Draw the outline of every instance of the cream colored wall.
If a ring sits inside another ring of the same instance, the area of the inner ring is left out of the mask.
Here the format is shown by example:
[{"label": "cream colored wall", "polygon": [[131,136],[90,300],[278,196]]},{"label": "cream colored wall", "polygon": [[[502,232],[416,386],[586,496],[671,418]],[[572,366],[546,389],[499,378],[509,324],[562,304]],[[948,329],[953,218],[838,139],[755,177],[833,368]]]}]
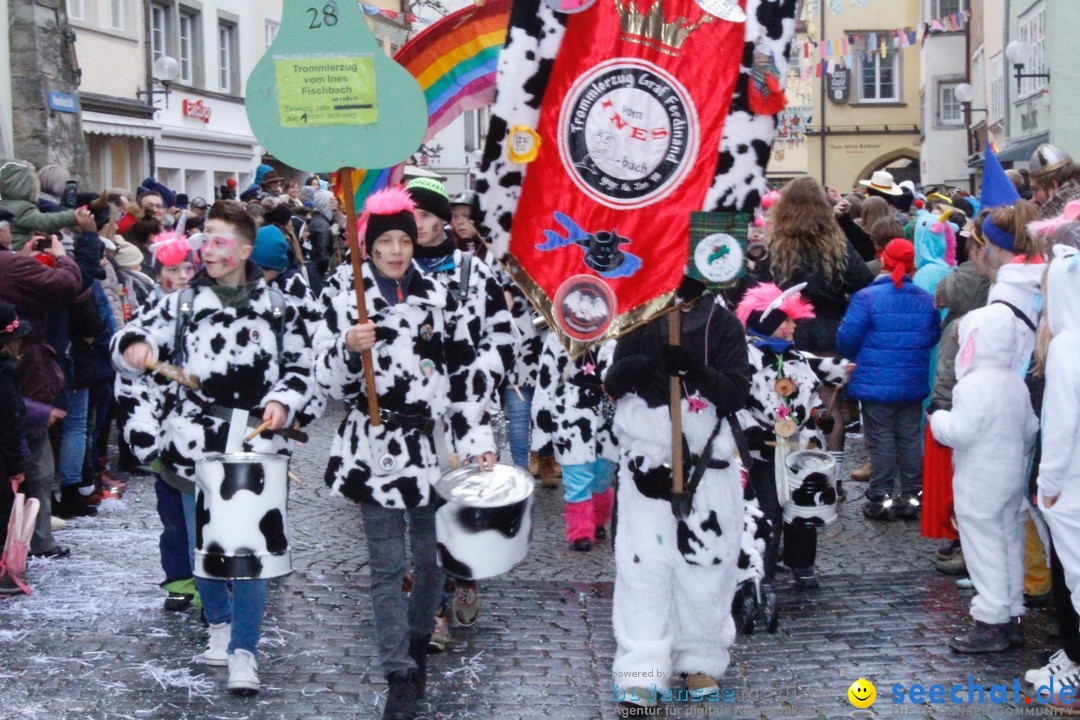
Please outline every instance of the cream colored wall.
[{"label": "cream colored wall", "polygon": [[[844,191],[849,190],[866,167],[877,161],[907,152],[919,157],[919,138],[917,134],[890,135],[864,131],[853,135],[829,134],[825,141],[826,164],[825,183]],[[890,48],[890,52],[901,52],[902,95],[900,104],[879,105],[858,103],[853,100],[847,104],[825,103],[824,125],[831,128],[862,126],[916,126],[920,124],[920,67],[919,46],[898,49]],[[862,6],[845,3],[843,13],[834,16],[826,5],[824,28],[818,16],[812,19],[819,36],[827,40],[838,40],[847,32],[868,32],[918,26],[920,18],[919,0],[871,0]],[[820,135],[807,135],[808,173],[820,179],[822,166],[821,139]],[[812,89],[815,111],[815,127],[822,123],[820,78],[812,78]],[[852,79],[852,98],[856,98],[854,73]]]},{"label": "cream colored wall", "polygon": [[143,42],[143,0],[126,0],[125,28],[122,32],[109,29],[110,22],[108,2],[104,0],[84,0],[85,20],[69,20],[70,25],[77,35],[76,48],[78,63],[82,71],[81,91],[135,99],[135,91],[145,87],[145,52]]}]

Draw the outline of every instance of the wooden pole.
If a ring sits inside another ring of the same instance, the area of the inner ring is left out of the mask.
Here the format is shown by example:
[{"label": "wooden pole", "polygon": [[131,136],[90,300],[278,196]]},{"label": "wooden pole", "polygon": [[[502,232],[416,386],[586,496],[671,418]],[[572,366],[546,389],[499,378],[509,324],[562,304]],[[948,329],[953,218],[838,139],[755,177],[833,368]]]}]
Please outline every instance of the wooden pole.
[{"label": "wooden pole", "polygon": [[[670,407],[672,431],[672,450],[673,494],[677,495],[682,493],[684,489],[681,418],[681,383],[679,377],[672,375],[670,379]],[[675,310],[669,315],[668,330],[668,345],[679,346],[681,342],[680,334],[681,312],[677,305]]]},{"label": "wooden pole", "polygon": [[[363,284],[359,243],[356,223],[355,194],[352,179],[354,168],[346,166],[341,168],[339,172],[345,197],[344,210],[346,217],[346,234],[350,252],[358,316],[358,324],[364,324],[368,322]],[[371,426],[376,427],[381,426],[375,383],[372,354],[369,350],[363,350],[362,357],[369,416]]]}]

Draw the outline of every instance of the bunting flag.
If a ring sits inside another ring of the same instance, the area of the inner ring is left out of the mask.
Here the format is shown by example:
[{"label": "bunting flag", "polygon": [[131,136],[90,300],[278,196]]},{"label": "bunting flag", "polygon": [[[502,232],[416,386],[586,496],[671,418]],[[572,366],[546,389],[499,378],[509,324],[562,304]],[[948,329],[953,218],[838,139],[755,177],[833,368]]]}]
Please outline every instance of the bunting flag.
[{"label": "bunting flag", "polygon": [[511,0],[490,0],[483,5],[471,5],[435,22],[404,45],[393,58],[416,78],[425,94],[428,105],[429,124],[425,143],[467,110],[488,106],[494,101],[497,57],[505,41],[509,20]]},{"label": "bunting flag", "polygon": [[361,10],[368,15],[380,15],[400,21],[412,23],[425,21],[414,14],[396,11],[377,7],[360,1]]}]

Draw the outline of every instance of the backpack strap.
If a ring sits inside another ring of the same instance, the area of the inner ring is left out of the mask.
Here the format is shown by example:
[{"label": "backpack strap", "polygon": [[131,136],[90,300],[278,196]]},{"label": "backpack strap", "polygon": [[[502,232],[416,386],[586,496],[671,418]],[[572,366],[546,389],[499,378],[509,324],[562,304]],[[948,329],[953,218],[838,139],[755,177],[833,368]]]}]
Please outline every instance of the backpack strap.
[{"label": "backpack strap", "polygon": [[174,331],[174,340],[171,360],[174,364],[182,366],[186,355],[183,342],[193,311],[193,303],[195,292],[194,288],[186,288],[178,292],[177,315]]},{"label": "backpack strap", "polygon": [[462,259],[461,282],[457,292],[457,298],[459,302],[464,303],[468,295],[473,257],[473,253],[469,251],[464,251]]},{"label": "backpack strap", "polygon": [[1000,304],[1005,306],[1033,332],[1037,332],[1037,327],[1024,312],[1014,305],[1004,300],[994,300],[992,304]]}]

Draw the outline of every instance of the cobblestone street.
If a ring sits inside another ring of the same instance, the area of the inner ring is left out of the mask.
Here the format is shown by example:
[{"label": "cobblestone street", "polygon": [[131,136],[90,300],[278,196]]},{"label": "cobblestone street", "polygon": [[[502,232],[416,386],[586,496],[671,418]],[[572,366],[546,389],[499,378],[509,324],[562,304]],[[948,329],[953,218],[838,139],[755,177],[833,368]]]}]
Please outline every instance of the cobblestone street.
[{"label": "cobblestone street", "polygon": [[[73,551],[69,560],[31,561],[32,596],[0,601],[0,703],[6,718],[229,718],[378,718],[386,686],[377,666],[370,602],[366,590],[366,556],[357,509],[348,501],[329,497],[321,478],[329,440],[342,414],[334,409],[312,429],[311,442],[299,452],[292,467],[305,481],[290,497],[295,572],[272,583],[259,659],[263,690],[256,698],[235,698],[224,692],[225,670],[208,668],[194,660],[205,640],[195,613],[164,613],[152,484],[136,477],[122,500],[103,507],[98,517],[74,521],[56,537]],[[739,636],[721,689],[734,691],[732,702],[689,704],[668,711],[667,716],[835,718],[853,716],[846,688],[861,676],[877,684],[878,702],[870,709],[880,718],[901,707],[914,717],[1005,717],[1036,708],[1032,705],[892,705],[892,686],[977,684],[1003,684],[1012,690],[1013,681],[1058,646],[1046,637],[1052,618],[1042,609],[1029,614],[1027,648],[1019,653],[964,657],[951,652],[943,641],[967,626],[969,594],[932,568],[933,542],[919,538],[918,523],[869,523],[860,512],[863,484],[849,483],[849,498],[840,520],[824,532],[819,545],[820,590],[798,592],[786,578],[781,585],[781,625],[776,635]],[[455,643],[431,662],[427,706],[429,718],[614,718],[609,668],[614,647],[610,617],[614,570],[607,543],[588,554],[569,553],[562,542],[561,493],[537,488],[533,545],[529,559],[508,575],[482,584],[482,614],[474,629],[455,629]],[[850,442],[849,463],[861,462],[859,441]]]}]

